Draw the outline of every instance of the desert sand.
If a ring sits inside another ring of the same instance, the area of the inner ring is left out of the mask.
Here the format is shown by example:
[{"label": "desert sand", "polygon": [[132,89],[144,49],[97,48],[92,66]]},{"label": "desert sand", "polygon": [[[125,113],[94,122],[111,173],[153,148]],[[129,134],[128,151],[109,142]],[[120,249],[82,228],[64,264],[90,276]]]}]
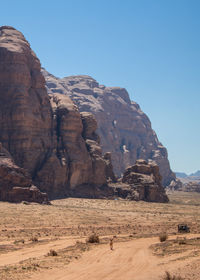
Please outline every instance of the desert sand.
[{"label": "desert sand", "polygon": [[[200,218],[199,213],[200,195],[195,193],[174,192],[169,194],[170,203],[166,204],[116,200],[65,199],[52,201],[52,205],[24,204],[13,204],[4,202],[0,202],[0,280],[19,280],[32,279],[55,280],[74,279],[87,280],[114,279],[119,280],[123,279],[130,280],[160,280],[167,270],[173,275],[179,275],[184,279],[193,279],[199,280],[200,271],[199,267],[200,261]],[[178,223],[187,223],[192,232],[185,234],[177,234],[177,227]],[[85,241],[94,232],[100,237],[100,244],[90,244]],[[166,232],[169,238],[164,242],[160,243],[159,236],[162,232]],[[114,251],[110,250],[109,239],[114,236]],[[53,256],[50,250],[54,250],[57,256]]]}]

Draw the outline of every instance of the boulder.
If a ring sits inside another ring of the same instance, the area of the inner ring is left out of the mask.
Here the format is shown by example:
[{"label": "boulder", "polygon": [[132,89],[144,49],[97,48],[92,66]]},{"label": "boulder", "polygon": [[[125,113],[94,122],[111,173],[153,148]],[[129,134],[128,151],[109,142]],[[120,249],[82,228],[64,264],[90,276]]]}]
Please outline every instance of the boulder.
[{"label": "boulder", "polygon": [[13,187],[9,192],[6,201],[18,203],[19,202],[27,201],[28,202],[36,202],[42,204],[50,204],[47,194],[45,193],[40,192],[40,191],[36,186],[32,186],[28,188],[17,187]]},{"label": "boulder", "polygon": [[182,190],[183,188],[183,184],[180,179],[176,178],[177,179],[172,180],[169,186],[168,185],[168,189],[173,191],[176,190]]},{"label": "boulder", "polygon": [[161,182],[162,177],[161,176],[159,172],[159,168],[157,164],[156,163],[152,161],[148,162],[140,159],[136,161],[135,165],[131,166],[126,169],[122,178],[122,183],[129,185],[131,194],[134,197],[131,199],[142,200],[152,202],[167,202],[169,201]]}]

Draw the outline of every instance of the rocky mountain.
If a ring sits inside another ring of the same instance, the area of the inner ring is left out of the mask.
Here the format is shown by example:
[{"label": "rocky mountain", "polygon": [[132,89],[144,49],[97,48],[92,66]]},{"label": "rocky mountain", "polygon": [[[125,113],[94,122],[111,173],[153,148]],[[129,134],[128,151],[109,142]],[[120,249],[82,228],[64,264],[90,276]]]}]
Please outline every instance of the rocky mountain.
[{"label": "rocky mountain", "polygon": [[[92,114],[86,113],[80,113],[77,107],[68,96],[62,95],[58,93],[49,96],[46,91],[44,78],[41,72],[40,62],[34,53],[31,49],[29,44],[21,33],[12,27],[4,26],[0,28],[0,113],[0,141],[5,149],[10,153],[14,161],[18,167],[26,169],[34,185],[38,186],[41,191],[47,192],[50,198],[61,197],[71,194],[76,195],[76,187],[84,186],[90,189],[100,191],[101,187],[107,183],[107,175],[114,177],[109,160],[109,155],[103,158],[99,142],[99,138],[95,131],[97,126],[96,122]],[[13,182],[14,186],[18,186],[18,183]]]},{"label": "rocky mountain", "polygon": [[176,172],[175,171],[176,177],[181,178],[186,178],[188,175],[186,173],[182,172]]},{"label": "rocky mountain", "polygon": [[200,177],[200,170],[199,170],[194,173],[192,173],[188,176],[196,177]]},{"label": "rocky mountain", "polygon": [[43,74],[45,78],[48,92],[51,95],[59,93],[70,97],[78,107],[81,112],[85,111],[92,113],[97,121],[98,127],[97,131],[101,141],[101,145],[103,152],[111,152],[113,165],[116,176],[121,176],[125,169],[129,166],[134,164],[136,160],[141,158],[146,160],[150,159],[156,162],[159,166],[162,177],[162,183],[166,186],[170,184],[172,180],[175,180],[175,174],[171,171],[166,148],[160,143],[154,131],[152,130],[149,118],[143,113],[138,104],[130,100],[128,93],[125,88],[113,87],[105,87],[89,76],[72,76],[61,79],[54,76],[43,69]]},{"label": "rocky mountain", "polygon": [[192,173],[190,175],[184,174],[186,173],[176,172],[176,174],[177,178],[182,182],[182,186],[177,186],[179,190],[180,189],[186,189],[186,185],[188,185],[187,189],[189,190],[190,188],[194,190],[196,188],[191,186],[193,186],[193,183],[198,185],[199,185],[200,181],[200,171],[196,171],[198,172]]},{"label": "rocky mountain", "polygon": [[194,178],[200,177],[200,170],[199,170],[195,172],[190,174],[189,175],[183,172],[175,172],[176,176],[179,178],[186,178],[193,179],[190,177],[196,177]]},{"label": "rocky mountain", "polygon": [[[116,171],[121,172],[123,167],[138,157],[149,157],[159,162],[166,183],[174,176],[169,167],[166,150],[159,142],[151,128],[150,121],[135,103],[131,102],[126,91],[119,88],[107,88],[98,85],[96,81],[87,76],[82,76],[65,78],[63,82],[45,72],[42,74],[39,60],[31,49],[29,44],[21,33],[12,27],[4,26],[0,28],[0,157],[0,200],[15,202],[26,200],[31,202],[48,203],[47,193],[50,198],[70,196],[93,198],[108,198],[121,197],[130,199],[163,202],[167,202],[165,192],[161,184],[161,178],[159,174],[157,165],[148,163],[143,160],[127,170],[122,181],[117,182],[113,170],[110,150],[112,153]],[[55,87],[54,82],[48,84],[53,90],[46,91],[44,75],[57,83],[59,87]],[[104,149],[104,156],[100,145],[100,138],[96,131],[99,124],[99,131]]]}]

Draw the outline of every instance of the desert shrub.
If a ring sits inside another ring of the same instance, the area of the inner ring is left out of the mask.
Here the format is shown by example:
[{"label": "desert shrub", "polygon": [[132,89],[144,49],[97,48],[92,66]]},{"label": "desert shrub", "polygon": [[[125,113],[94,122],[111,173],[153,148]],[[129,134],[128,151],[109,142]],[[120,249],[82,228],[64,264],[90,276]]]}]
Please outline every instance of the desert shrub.
[{"label": "desert shrub", "polygon": [[24,244],[25,243],[24,239],[19,239],[21,240],[16,240],[15,239],[14,244],[23,243]]},{"label": "desert shrub", "polygon": [[58,256],[58,254],[55,250],[51,249],[47,255],[50,256]]},{"label": "desert shrub", "polygon": [[94,233],[95,234],[90,235],[87,240],[88,243],[100,243],[99,236],[98,235]]},{"label": "desert shrub", "polygon": [[163,242],[167,240],[168,238],[168,237],[167,233],[161,233],[159,236],[160,243],[161,242]]},{"label": "desert shrub", "polygon": [[179,238],[178,240],[178,244],[181,245],[183,245],[187,243],[186,240],[186,238]]},{"label": "desert shrub", "polygon": [[177,276],[173,275],[173,277],[169,272],[165,272],[165,276],[161,279],[166,280],[184,280],[181,276]]},{"label": "desert shrub", "polygon": [[34,242],[38,242],[38,238],[36,237],[31,237],[30,241]]}]

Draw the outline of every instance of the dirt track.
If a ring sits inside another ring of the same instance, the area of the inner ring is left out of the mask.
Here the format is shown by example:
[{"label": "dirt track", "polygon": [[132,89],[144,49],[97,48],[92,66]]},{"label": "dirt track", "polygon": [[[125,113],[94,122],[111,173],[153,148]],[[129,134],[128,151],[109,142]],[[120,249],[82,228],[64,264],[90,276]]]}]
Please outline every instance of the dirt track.
[{"label": "dirt track", "polygon": [[31,258],[38,258],[43,256],[48,253],[50,249],[59,250],[65,248],[65,247],[74,245],[76,241],[73,239],[65,239],[67,238],[59,240],[53,241],[52,241],[47,244],[40,244],[36,243],[35,246],[34,246],[30,248],[26,248],[16,251],[5,254],[0,255],[0,266],[12,265]]},{"label": "dirt track", "polygon": [[[144,238],[126,242],[114,243],[115,247],[113,251],[110,250],[108,245],[101,245],[86,253],[80,259],[69,264],[67,268],[51,270],[51,274],[45,272],[31,278],[35,280],[43,279],[44,280],[95,280],[125,280],[152,280],[161,279],[165,271],[169,269],[171,271],[181,265],[184,265],[184,260],[178,261],[176,255],[169,257],[162,258],[153,256],[149,248],[150,245],[158,242],[158,238]],[[178,257],[187,255],[189,253],[182,253],[182,255],[179,254]]]},{"label": "dirt track", "polygon": [[[0,221],[0,280],[65,280],[79,279],[84,280],[160,280],[167,269],[172,275],[180,275],[185,280],[199,280],[200,270],[200,239],[191,242],[192,234],[187,234],[187,244],[178,246],[177,241],[160,243],[158,237],[163,231],[177,239],[177,224],[182,223],[188,224],[192,233],[200,236],[200,194],[173,193],[172,203],[166,204],[151,204],[143,202],[76,199],[68,199],[53,201],[50,206],[0,203],[0,212],[2,213]],[[102,244],[91,246],[84,243],[76,243],[77,240],[84,241],[94,232],[100,236]],[[108,237],[114,235],[118,236],[114,243],[114,251],[109,250]],[[57,257],[46,255],[52,249],[58,253]],[[153,249],[156,255],[149,248],[152,244],[157,244]],[[39,242],[33,242],[35,237]],[[149,238],[144,238],[148,234]]]}]

